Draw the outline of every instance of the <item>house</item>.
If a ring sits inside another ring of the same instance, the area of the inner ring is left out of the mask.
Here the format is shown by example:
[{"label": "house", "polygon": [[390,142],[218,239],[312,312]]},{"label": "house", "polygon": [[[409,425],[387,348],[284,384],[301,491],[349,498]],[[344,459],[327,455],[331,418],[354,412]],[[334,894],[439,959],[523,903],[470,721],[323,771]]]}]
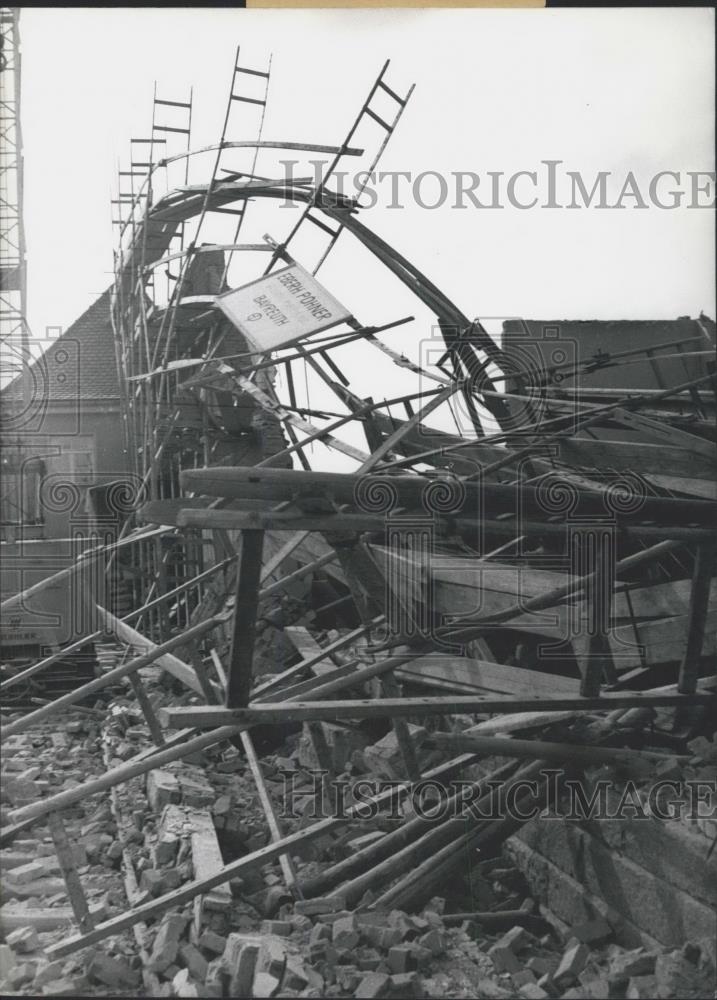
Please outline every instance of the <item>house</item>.
[{"label": "house", "polygon": [[110,294],[106,290],[33,364],[28,373],[31,389],[29,402],[24,402],[22,374],[0,391],[0,409],[3,415],[2,448],[3,485],[0,512],[3,540],[10,541],[21,532],[24,539],[65,539],[71,537],[79,524],[90,515],[86,502],[88,488],[127,478],[128,464],[123,442],[119,384],[113,335],[110,318]]},{"label": "house", "polygon": [[[88,502],[89,493],[107,484],[127,481],[129,473],[123,441],[119,383],[110,314],[110,296],[107,290],[26,370],[0,391],[2,481],[0,495],[0,525],[2,544],[0,591],[3,599],[18,594],[73,562],[82,550],[117,536],[119,517],[112,523],[98,523],[95,507]],[[70,581],[62,580],[4,614],[1,639],[3,657],[39,656],[88,630],[80,619],[82,603],[73,593]],[[26,399],[24,379],[31,390]]]}]

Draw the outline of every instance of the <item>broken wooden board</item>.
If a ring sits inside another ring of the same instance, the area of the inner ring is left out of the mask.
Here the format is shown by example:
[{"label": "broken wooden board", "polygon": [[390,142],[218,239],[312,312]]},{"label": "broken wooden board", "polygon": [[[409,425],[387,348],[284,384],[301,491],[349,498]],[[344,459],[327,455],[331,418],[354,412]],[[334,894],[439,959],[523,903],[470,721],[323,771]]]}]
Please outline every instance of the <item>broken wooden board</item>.
[{"label": "broken wooden board", "polygon": [[[686,614],[652,621],[644,621],[612,628],[607,635],[616,668],[620,671],[636,667],[680,661],[684,653],[688,636],[689,619]],[[702,656],[717,658],[717,610],[712,610],[707,615]],[[587,651],[587,635],[572,638],[574,649],[579,656]]]},{"label": "broken wooden board", "polygon": [[573,467],[604,469],[613,472],[627,471],[632,473],[665,475],[714,482],[717,478],[717,459],[713,453],[710,457],[698,450],[689,452],[686,448],[664,444],[636,443],[607,439],[567,438],[557,442],[559,460]]},{"label": "broken wooden board", "polygon": [[[225,867],[212,817],[208,809],[168,804],[162,814],[159,826],[162,833],[170,833],[178,837],[190,837],[194,878],[198,880],[208,879]],[[200,897],[200,910],[202,905],[210,909],[225,912],[230,909],[232,898],[231,891],[227,883],[213,887],[206,895]]]},{"label": "broken wooden board", "polygon": [[[150,652],[156,649],[156,644],[100,606],[95,606],[100,622],[120,640],[144,652]],[[202,693],[202,688],[193,667],[187,664],[171,653],[165,653],[156,659],[156,664],[161,667],[192,690],[198,693]]]},{"label": "broken wooden board", "polygon": [[[301,626],[285,626],[283,630],[300,655],[302,660],[312,658],[317,654],[322,652],[322,648],[305,627]],[[315,676],[319,676],[332,673],[337,668],[328,656],[325,661],[320,661],[312,665],[310,669]]]},{"label": "broken wooden board", "polygon": [[445,682],[454,682],[462,688],[536,697],[556,694],[577,695],[579,691],[579,680],[537,670],[528,670],[515,666],[468,658],[438,655],[420,657],[396,671],[397,676],[403,679],[429,682],[435,679]]}]

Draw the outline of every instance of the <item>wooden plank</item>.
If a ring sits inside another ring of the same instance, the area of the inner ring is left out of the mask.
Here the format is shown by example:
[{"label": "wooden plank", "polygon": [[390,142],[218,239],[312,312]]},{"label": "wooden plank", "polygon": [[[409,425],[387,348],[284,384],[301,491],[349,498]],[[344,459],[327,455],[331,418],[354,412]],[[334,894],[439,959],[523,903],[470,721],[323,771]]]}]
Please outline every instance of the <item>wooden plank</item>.
[{"label": "wooden plank", "polygon": [[59,813],[53,812],[48,815],[48,825],[53,841],[74,916],[81,931],[85,933],[91,930],[94,924],[75,864],[72,848]]},{"label": "wooden plank", "polygon": [[227,707],[238,707],[248,704],[253,679],[252,670],[257,615],[264,535],[263,530],[244,530],[242,534],[242,543],[236,592],[226,699]]},{"label": "wooden plank", "polygon": [[449,681],[487,691],[536,697],[554,694],[579,695],[579,681],[573,678],[477,659],[437,655],[418,656],[412,663],[399,669],[402,677],[428,680],[432,678]]},{"label": "wooden plank", "polygon": [[[652,621],[644,621],[612,628],[608,636],[614,663],[619,671],[662,663],[681,662],[689,633],[689,616],[684,615]],[[707,611],[703,652],[704,656],[717,656],[717,611]],[[582,640],[578,638],[572,640],[576,653],[580,653]]]},{"label": "wooden plank", "polygon": [[[130,645],[156,654],[160,647],[135,629],[130,626],[99,605],[94,605],[100,621],[107,630],[113,632],[120,641]],[[162,653],[154,658],[151,662],[155,662],[187,687],[198,693],[202,693],[201,685],[193,668],[177,657],[169,653]],[[173,646],[180,646],[186,643],[175,642]]]},{"label": "wooden plank", "polygon": [[[708,619],[708,610],[709,596],[717,562],[717,545],[701,545],[697,551],[693,575],[687,629],[687,642],[679,673],[678,690],[683,693],[689,694],[695,691],[697,683],[702,655],[710,650],[704,650],[705,642],[705,629]],[[714,627],[711,631],[714,639]]]},{"label": "wooden plank", "polygon": [[665,444],[634,443],[607,439],[570,438],[557,441],[559,460],[573,466],[693,478],[713,481],[717,475],[717,460],[700,452],[687,451],[684,447],[677,447]]},{"label": "wooden plank", "polygon": [[[242,745],[246,755],[255,784],[257,792],[269,829],[272,842],[276,843],[282,840],[283,836],[271,799],[268,793],[264,777],[252,738],[248,732],[241,732]],[[290,854],[284,853],[278,857],[286,885],[293,893],[299,895],[296,875]]]},{"label": "wooden plank", "polygon": [[[335,664],[328,658],[319,644],[304,626],[287,626],[282,630],[292,643],[303,659],[315,658],[318,653],[323,659],[313,663],[311,670],[314,675],[319,676],[330,673],[336,669]],[[327,658],[329,662],[322,662]]]},{"label": "wooden plank", "polygon": [[382,531],[385,527],[385,518],[380,515],[362,514],[325,513],[312,515],[299,512],[271,511],[265,512],[225,510],[203,510],[181,509],[177,516],[177,524],[184,527],[221,528],[232,530],[256,529],[323,531]]},{"label": "wooden plank", "polygon": [[646,474],[645,477],[649,483],[669,491],[676,491],[713,501],[717,499],[717,482],[704,479],[699,479],[651,474]]},{"label": "wooden plank", "polygon": [[427,740],[428,745],[452,751],[471,751],[484,755],[497,755],[509,757],[566,761],[589,765],[619,762],[637,765],[641,763],[649,765],[653,768],[663,761],[689,761],[689,755],[679,758],[671,754],[591,745],[590,746],[546,741],[538,739],[524,739],[478,735],[433,733]]},{"label": "wooden plank", "polygon": [[[354,474],[234,466],[184,470],[181,474],[182,485],[187,489],[233,499],[262,499],[272,502],[300,502],[305,509],[311,501],[319,501],[319,508],[324,510],[326,500],[337,505],[348,504],[360,508],[362,491],[371,481],[371,477],[362,473]],[[464,516],[486,510],[521,512],[521,516],[544,518],[544,497],[538,488],[532,485],[513,485],[477,482],[471,478],[462,480],[465,491],[465,499],[461,506]],[[651,520],[660,524],[712,526],[717,518],[717,504],[702,500],[647,497],[638,511],[616,516],[619,524]],[[403,508],[423,511],[424,491],[433,480],[421,475],[392,475],[391,482],[397,505]],[[604,496],[581,489],[574,516],[605,515]]]},{"label": "wooden plank", "polygon": [[150,700],[145,689],[141,679],[137,673],[130,673],[129,678],[133,691],[144,717],[150,732],[151,737],[156,746],[160,746],[164,744],[164,736]]},{"label": "wooden plank", "polygon": [[717,708],[717,697],[713,694],[690,694],[668,693],[652,694],[648,691],[639,693],[607,692],[600,697],[585,697],[555,696],[538,699],[519,697],[491,697],[469,696],[367,700],[347,700],[335,702],[294,702],[280,705],[258,704],[239,709],[199,707],[163,708],[160,715],[165,724],[175,727],[190,725],[202,728],[232,724],[284,724],[289,721],[334,721],[351,718],[366,719],[421,715],[567,710],[578,712],[637,707],[671,707],[677,705],[703,705]]},{"label": "wooden plank", "polygon": [[306,670],[311,669],[320,662],[329,658],[333,653],[341,650],[353,644],[357,639],[366,634],[373,628],[377,627],[383,620],[383,616],[378,616],[371,622],[345,634],[316,653],[281,672],[272,676],[267,680],[257,686],[253,694],[255,698],[280,686],[285,681],[302,673]]},{"label": "wooden plank", "polygon": [[626,410],[616,409],[611,415],[610,419],[640,434],[642,438],[651,438],[658,444],[669,444],[705,458],[708,464],[715,464],[715,449],[714,444],[695,434],[674,427],[666,422],[653,419],[643,414]]},{"label": "wooden plank", "polygon": [[[190,837],[194,875],[195,879],[206,879],[223,870],[224,863],[213,820],[208,810],[193,810],[191,817],[192,828]],[[231,908],[232,898],[230,887],[225,883],[214,887],[201,897],[204,905],[209,909],[227,912]]]}]

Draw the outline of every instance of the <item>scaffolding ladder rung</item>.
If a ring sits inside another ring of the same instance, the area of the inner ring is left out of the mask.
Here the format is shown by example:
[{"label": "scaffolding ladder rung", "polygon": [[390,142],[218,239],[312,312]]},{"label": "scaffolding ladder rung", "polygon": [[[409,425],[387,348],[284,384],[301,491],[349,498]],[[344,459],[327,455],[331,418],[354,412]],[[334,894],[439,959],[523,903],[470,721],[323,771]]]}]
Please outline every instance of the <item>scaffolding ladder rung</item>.
[{"label": "scaffolding ladder rung", "polygon": [[243,216],[245,209],[215,208],[210,209],[214,213],[235,215],[236,216]]},{"label": "scaffolding ladder rung", "polygon": [[[153,125],[153,130],[157,131],[177,133],[185,135],[190,135],[190,130],[171,126],[159,125]],[[155,139],[156,143],[157,142],[166,140],[160,139]]]},{"label": "scaffolding ladder rung", "polygon": [[239,101],[245,103],[257,105],[264,107],[266,105],[266,101],[259,99],[246,97],[232,93],[231,96],[231,100]]},{"label": "scaffolding ladder rung", "polygon": [[187,109],[191,108],[191,103],[180,102],[155,98],[154,103],[160,105],[176,107],[179,107]]},{"label": "scaffolding ladder rung", "polygon": [[340,229],[336,230],[327,225],[320,219],[307,212],[306,218],[319,228],[326,232],[332,237],[336,237],[339,235]]},{"label": "scaffolding ladder rung", "polygon": [[382,127],[388,132],[392,132],[392,126],[388,125],[381,117],[374,112],[369,107],[365,107],[365,113],[375,120]]},{"label": "scaffolding ladder rung", "polygon": [[262,77],[268,79],[269,77],[269,73],[265,71],[260,71],[243,67],[236,65],[235,68],[235,72],[245,73],[244,74]]},{"label": "scaffolding ladder rung", "polygon": [[398,103],[403,107],[406,103],[406,99],[400,98],[388,85],[383,82],[383,80],[379,80],[378,85],[380,87],[394,99]]},{"label": "scaffolding ladder rung", "polygon": [[129,142],[136,144],[145,144],[166,143],[167,140],[162,138],[132,138]]}]

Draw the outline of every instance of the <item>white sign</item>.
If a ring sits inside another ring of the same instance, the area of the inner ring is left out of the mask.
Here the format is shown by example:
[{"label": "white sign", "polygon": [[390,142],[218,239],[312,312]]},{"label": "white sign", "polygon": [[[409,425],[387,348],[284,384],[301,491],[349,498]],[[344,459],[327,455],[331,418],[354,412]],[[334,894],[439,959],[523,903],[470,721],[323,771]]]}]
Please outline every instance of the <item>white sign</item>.
[{"label": "white sign", "polygon": [[267,352],[331,327],[350,318],[351,314],[306,271],[299,264],[293,264],[215,298],[216,303],[233,324],[257,347]]}]

